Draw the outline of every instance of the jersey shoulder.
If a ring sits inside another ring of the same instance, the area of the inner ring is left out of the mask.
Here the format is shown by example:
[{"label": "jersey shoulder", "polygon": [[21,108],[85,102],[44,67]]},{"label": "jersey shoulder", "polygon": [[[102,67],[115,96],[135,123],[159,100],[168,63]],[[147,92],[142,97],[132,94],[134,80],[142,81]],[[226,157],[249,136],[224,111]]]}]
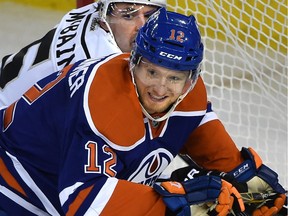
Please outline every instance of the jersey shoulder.
[{"label": "jersey shoulder", "polygon": [[200,77],[199,77],[196,84],[192,90],[188,93],[181,103],[177,106],[176,110],[179,111],[195,111],[206,110],[207,108],[207,93],[205,85],[202,78]]},{"label": "jersey shoulder", "polygon": [[97,67],[91,83],[86,90],[87,90],[87,103],[83,105],[87,107],[86,114],[91,121],[91,125],[95,133],[100,136],[105,138],[110,144],[124,147],[131,146],[144,136],[145,131],[144,127],[142,111],[139,102],[138,98],[135,92],[135,87],[132,81],[129,69],[129,54],[121,54],[114,58],[105,61],[96,67]]}]

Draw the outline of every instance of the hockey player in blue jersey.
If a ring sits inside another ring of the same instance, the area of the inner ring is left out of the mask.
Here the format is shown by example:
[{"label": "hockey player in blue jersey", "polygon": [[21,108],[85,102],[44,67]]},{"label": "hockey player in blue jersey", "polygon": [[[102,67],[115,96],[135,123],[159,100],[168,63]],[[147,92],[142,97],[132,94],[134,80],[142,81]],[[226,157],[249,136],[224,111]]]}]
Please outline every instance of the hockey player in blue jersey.
[{"label": "hockey player in blue jersey", "polygon": [[[132,53],[110,55],[100,60],[90,59],[80,61],[39,81],[18,100],[6,109],[0,110],[0,207],[9,215],[102,215],[106,216],[179,215],[191,215],[191,206],[209,202],[211,208],[207,209],[207,215],[226,215],[231,212],[242,213],[245,208],[239,191],[230,183],[216,175],[205,175],[182,182],[167,181],[154,184],[162,172],[179,152],[187,154],[202,167],[232,173],[240,181],[247,183],[247,190],[261,191],[265,189],[273,191],[277,194],[269,206],[265,205],[255,211],[255,215],[272,215],[278,211],[285,199],[284,190],[278,182],[277,174],[264,165],[257,154],[251,148],[239,151],[212,109],[212,104],[208,102],[204,83],[200,76],[200,66],[203,59],[203,46],[198,28],[194,17],[168,12],[163,8],[153,15],[139,32]],[[255,183],[255,179],[261,182],[261,187]]]}]

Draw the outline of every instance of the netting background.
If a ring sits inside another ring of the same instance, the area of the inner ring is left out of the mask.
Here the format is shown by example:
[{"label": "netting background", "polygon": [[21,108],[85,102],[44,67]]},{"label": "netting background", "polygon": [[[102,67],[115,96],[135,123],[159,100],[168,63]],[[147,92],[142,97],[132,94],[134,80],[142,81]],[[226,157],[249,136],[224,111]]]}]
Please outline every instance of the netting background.
[{"label": "netting background", "polygon": [[193,14],[197,19],[205,47],[205,52],[202,74],[207,87],[209,99],[212,101],[214,109],[239,148],[251,146],[260,154],[266,164],[278,172],[280,180],[287,188],[288,184],[287,177],[287,103],[287,7],[287,1],[260,0],[256,1],[225,0],[200,0],[196,1],[188,0],[179,1],[173,0],[168,0],[169,5],[167,9],[188,15]]}]

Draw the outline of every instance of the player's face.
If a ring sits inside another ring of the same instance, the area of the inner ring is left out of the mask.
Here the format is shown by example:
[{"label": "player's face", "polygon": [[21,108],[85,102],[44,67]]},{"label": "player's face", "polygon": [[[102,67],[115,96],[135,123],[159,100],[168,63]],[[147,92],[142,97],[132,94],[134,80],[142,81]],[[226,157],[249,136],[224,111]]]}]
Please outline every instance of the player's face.
[{"label": "player's face", "polygon": [[112,31],[116,41],[120,49],[124,52],[130,52],[133,46],[139,28],[143,26],[148,18],[158,9],[157,7],[145,5],[138,4],[124,3],[115,3],[113,5],[111,14],[107,15],[107,21]]},{"label": "player's face", "polygon": [[187,91],[191,84],[190,73],[189,71],[178,71],[172,70],[158,66],[147,61],[148,60],[143,59],[134,69],[134,77],[139,97],[141,103],[145,109],[149,114],[162,113],[169,109],[172,104],[176,101],[179,96]]}]

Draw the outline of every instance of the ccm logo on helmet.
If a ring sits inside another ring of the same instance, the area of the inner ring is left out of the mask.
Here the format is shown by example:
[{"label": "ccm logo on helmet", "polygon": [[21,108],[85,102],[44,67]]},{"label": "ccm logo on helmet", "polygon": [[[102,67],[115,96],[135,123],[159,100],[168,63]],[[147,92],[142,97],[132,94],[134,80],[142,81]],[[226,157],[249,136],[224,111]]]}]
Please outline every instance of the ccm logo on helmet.
[{"label": "ccm logo on helmet", "polygon": [[173,59],[181,60],[182,58],[182,56],[178,56],[171,54],[161,51],[160,54],[160,55],[168,58]]}]

